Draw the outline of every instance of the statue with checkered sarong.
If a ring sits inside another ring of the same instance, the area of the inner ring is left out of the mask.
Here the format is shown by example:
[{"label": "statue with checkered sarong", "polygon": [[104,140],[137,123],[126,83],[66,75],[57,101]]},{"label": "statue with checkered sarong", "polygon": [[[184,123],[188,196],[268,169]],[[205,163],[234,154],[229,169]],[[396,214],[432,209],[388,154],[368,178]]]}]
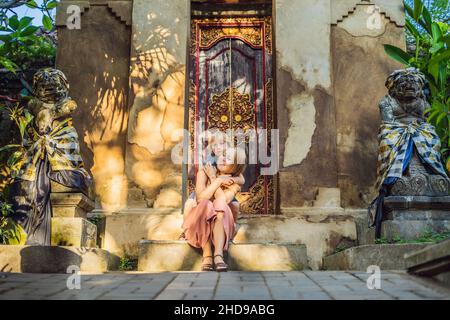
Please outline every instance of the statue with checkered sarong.
[{"label": "statue with checkered sarong", "polygon": [[376,187],[380,195],[375,199],[369,212],[373,225],[376,225],[376,236],[379,237],[381,232],[381,222],[386,213],[383,207],[384,197],[394,197],[398,200],[404,200],[400,197],[415,197],[416,201],[428,201],[435,199],[432,197],[444,197],[449,195],[450,181],[443,164],[440,152],[441,146],[440,140],[433,126],[426,122],[425,112],[430,106],[427,100],[428,90],[428,85],[424,75],[418,69],[411,68],[403,70],[397,70],[388,77],[386,83],[388,94],[381,99],[379,105],[382,121],[378,135],[379,145],[377,172],[377,182]]}]

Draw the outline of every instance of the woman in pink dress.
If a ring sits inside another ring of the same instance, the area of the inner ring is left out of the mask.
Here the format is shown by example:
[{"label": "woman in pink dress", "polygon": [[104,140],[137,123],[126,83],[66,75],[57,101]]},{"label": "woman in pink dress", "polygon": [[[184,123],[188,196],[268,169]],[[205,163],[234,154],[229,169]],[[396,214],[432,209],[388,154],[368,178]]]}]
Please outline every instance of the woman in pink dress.
[{"label": "woman in pink dress", "polygon": [[234,235],[237,216],[237,212],[232,211],[230,205],[239,191],[243,182],[243,178],[242,174],[245,164],[238,164],[238,159],[242,159],[243,155],[239,149],[229,148],[226,153],[217,156],[217,165],[215,166],[208,164],[199,170],[196,177],[195,199],[189,199],[185,204],[183,228],[185,238],[190,245],[202,249],[203,253],[202,268],[203,271],[210,271],[214,270],[214,265],[216,271],[227,271],[228,267],[223,258],[223,252],[228,250],[228,243]]}]

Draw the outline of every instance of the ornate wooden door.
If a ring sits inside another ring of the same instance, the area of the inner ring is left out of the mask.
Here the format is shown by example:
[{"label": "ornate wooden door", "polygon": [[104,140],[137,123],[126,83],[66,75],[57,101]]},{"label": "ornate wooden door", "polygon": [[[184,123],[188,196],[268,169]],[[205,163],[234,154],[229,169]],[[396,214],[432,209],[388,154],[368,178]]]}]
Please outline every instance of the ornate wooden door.
[{"label": "ornate wooden door", "polygon": [[[261,129],[274,129],[272,92],[273,88],[272,71],[272,26],[270,17],[256,17],[254,18],[229,18],[193,19],[191,27],[190,62],[189,129],[191,139],[190,143],[192,154],[197,155],[201,141],[199,137],[205,130],[214,128],[224,131],[228,129],[241,129],[245,131],[251,129],[262,133]],[[248,164],[244,173],[246,181],[241,193],[237,197],[240,203],[242,214],[274,214],[274,177],[260,174],[261,164],[257,164]],[[188,188],[192,191],[198,166],[190,165],[188,171]],[[267,138],[270,140],[270,130]]]}]

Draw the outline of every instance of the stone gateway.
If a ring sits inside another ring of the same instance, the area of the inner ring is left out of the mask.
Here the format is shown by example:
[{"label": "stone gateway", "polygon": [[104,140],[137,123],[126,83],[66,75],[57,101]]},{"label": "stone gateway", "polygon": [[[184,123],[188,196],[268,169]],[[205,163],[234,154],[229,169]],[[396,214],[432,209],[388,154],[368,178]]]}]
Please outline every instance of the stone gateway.
[{"label": "stone gateway", "polygon": [[[240,205],[240,214],[236,222],[236,233],[228,251],[229,268],[244,270],[293,270],[306,268],[321,269],[323,257],[359,243],[361,226],[367,227],[367,207],[376,195],[377,132],[381,119],[375,104],[385,92],[384,84],[386,77],[401,66],[386,56],[383,43],[405,48],[405,18],[402,0],[147,0],[62,0],[58,7],[56,20],[58,36],[57,67],[64,72],[71,84],[71,95],[79,106],[73,116],[86,169],[92,174],[95,209],[91,214],[98,217],[98,245],[114,255],[138,260],[138,270],[200,270],[201,258],[180,236],[183,220],[182,207],[191,192],[198,165],[173,163],[171,156],[173,148],[180,145],[193,154],[204,146],[200,137],[209,129],[264,132],[277,129],[278,144],[268,135],[265,140],[280,165],[275,175],[260,175],[262,164],[248,165],[244,173],[245,182],[236,197]],[[80,29],[69,28],[66,24],[74,4],[80,8]]]}]

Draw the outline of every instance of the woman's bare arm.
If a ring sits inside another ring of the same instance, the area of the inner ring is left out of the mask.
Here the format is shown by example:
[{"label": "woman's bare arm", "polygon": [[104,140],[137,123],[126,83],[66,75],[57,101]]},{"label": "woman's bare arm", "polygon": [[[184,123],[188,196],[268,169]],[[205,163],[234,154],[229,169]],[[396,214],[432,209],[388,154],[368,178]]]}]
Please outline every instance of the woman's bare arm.
[{"label": "woman's bare arm", "polygon": [[221,184],[229,178],[223,177],[219,177],[215,179],[207,186],[208,177],[204,171],[205,170],[199,170],[197,174],[196,183],[196,197],[197,201],[204,200],[211,200],[214,195],[216,191],[216,190],[220,188]]},{"label": "woman's bare arm", "polygon": [[241,188],[241,186],[235,183],[230,186],[229,186],[224,190],[223,191],[226,198],[226,202],[229,203],[234,199],[238,192],[240,192]]},{"label": "woman's bare arm", "polygon": [[241,187],[235,183],[229,186],[228,186],[224,189],[221,188],[217,189],[214,195],[216,199],[220,199],[224,200],[227,204],[231,202],[239,191],[240,191]]}]

